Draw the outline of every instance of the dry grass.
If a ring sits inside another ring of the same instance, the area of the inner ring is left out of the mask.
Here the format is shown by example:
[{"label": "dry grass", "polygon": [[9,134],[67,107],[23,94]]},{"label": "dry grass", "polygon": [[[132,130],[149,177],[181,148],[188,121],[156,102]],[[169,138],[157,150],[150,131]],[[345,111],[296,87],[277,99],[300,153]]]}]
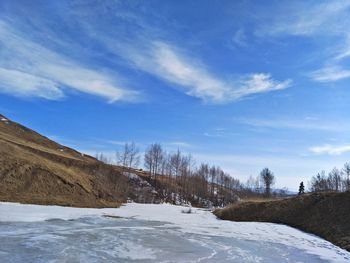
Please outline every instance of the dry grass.
[{"label": "dry grass", "polygon": [[345,193],[323,193],[309,194],[288,199],[264,202],[260,201],[256,202],[245,202],[233,205],[223,209],[216,210],[214,214],[220,218],[226,220],[268,222],[285,224],[320,236],[350,251],[350,211],[349,207],[350,201],[350,192]]},{"label": "dry grass", "polygon": [[270,198],[264,197],[248,197],[250,198],[245,198],[241,200],[241,203],[253,202],[258,203],[263,202],[267,202],[276,201],[284,199],[285,198],[281,198],[271,197]]},{"label": "dry grass", "polygon": [[25,127],[10,121],[6,122],[0,120],[0,201],[13,201],[25,203],[52,204],[85,207],[112,207],[119,206],[122,201],[126,198],[119,190],[128,188],[124,186],[115,187],[115,184],[123,184],[122,175],[117,171],[89,156],[84,155],[74,150],[56,143]]}]

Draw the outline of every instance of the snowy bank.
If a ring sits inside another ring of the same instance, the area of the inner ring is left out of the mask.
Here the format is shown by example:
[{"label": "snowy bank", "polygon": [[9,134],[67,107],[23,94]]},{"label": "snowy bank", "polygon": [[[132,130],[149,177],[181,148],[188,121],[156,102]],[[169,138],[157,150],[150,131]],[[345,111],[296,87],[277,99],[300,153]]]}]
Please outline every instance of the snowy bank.
[{"label": "snowy bank", "polygon": [[184,233],[204,235],[212,237],[224,237],[233,238],[239,240],[247,240],[280,244],[296,248],[304,251],[309,254],[314,255],[331,262],[350,262],[350,253],[335,246],[327,241],[317,237],[287,226],[268,223],[242,222],[237,222],[223,221],[218,219],[209,211],[203,209],[193,208],[191,214],[183,213],[185,207],[166,204],[157,205],[153,204],[139,204],[133,203],[127,204],[119,208],[98,209],[76,208],[53,206],[25,205],[13,203],[0,203],[0,221],[5,222],[30,222],[41,221],[51,219],[75,219],[83,217],[99,217],[106,216],[131,218],[150,221],[155,221],[166,222],[161,228],[175,228]]}]

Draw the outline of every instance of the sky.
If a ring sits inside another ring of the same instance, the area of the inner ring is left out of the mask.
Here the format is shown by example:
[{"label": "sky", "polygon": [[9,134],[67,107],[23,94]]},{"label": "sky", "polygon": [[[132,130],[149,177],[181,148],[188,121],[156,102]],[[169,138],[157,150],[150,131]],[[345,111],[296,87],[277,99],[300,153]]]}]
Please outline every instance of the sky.
[{"label": "sky", "polygon": [[296,190],[301,180],[305,182],[322,170],[330,171],[335,166],[342,167],[345,162],[350,162],[350,21],[350,1],[227,1],[195,0],[191,1],[93,0],[51,1],[1,0],[0,5],[0,113],[61,143],[89,154],[102,153],[111,156],[126,142],[135,142],[142,151],[151,143],[157,142],[170,152],[179,149],[185,153],[191,153],[198,163],[205,162],[220,166],[234,177],[244,181],[251,175],[257,176],[264,167],[269,167],[276,175],[276,186]]}]

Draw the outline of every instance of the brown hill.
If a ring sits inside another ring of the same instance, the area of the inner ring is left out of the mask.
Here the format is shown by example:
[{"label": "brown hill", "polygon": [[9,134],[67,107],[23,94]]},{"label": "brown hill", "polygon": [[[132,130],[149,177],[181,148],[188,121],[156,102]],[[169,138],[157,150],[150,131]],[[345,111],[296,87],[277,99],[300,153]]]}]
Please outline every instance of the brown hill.
[{"label": "brown hill", "polygon": [[350,192],[344,193],[315,193],[282,200],[263,202],[249,202],[237,204],[221,209],[214,211],[214,214],[221,219],[237,221],[249,221],[268,222],[285,224],[320,236],[341,247],[350,251]]},{"label": "brown hill", "polygon": [[0,201],[6,201],[28,203],[63,205],[85,207],[114,207],[125,201],[129,197],[135,199],[142,191],[144,201],[152,201],[153,195],[151,187],[140,190],[138,183],[123,174],[120,168],[113,166],[107,165],[90,156],[85,155],[67,147],[61,145],[23,126],[11,121],[4,116],[0,114]]}]

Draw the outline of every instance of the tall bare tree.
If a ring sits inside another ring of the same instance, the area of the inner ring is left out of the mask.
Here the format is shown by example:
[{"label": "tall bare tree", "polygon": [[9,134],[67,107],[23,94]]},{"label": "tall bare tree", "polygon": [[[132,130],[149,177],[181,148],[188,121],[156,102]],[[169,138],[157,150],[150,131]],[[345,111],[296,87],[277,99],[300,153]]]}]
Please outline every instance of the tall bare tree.
[{"label": "tall bare tree", "polygon": [[211,198],[214,198],[215,190],[215,182],[217,175],[217,170],[215,166],[212,166],[209,171],[210,179],[210,186],[211,186],[210,188]]},{"label": "tall bare tree", "polygon": [[157,178],[157,174],[159,174],[162,166],[162,161],[164,158],[164,152],[161,145],[157,143],[155,143],[150,145],[147,149],[145,153],[144,160],[144,164],[145,166],[149,171],[151,178],[153,178],[156,186],[157,182],[156,183]]},{"label": "tall bare tree", "polygon": [[260,176],[262,183],[263,183],[265,188],[265,192],[266,196],[271,196],[271,186],[274,185],[275,181],[275,177],[271,170],[267,168],[265,168],[260,172]]},{"label": "tall bare tree", "polygon": [[179,175],[180,177],[180,172],[182,159],[182,155],[179,149],[178,148],[177,152],[171,155],[169,160],[170,162],[170,166],[172,171],[173,177],[174,175],[177,182]]},{"label": "tall bare tree", "polygon": [[343,172],[345,175],[345,189],[346,191],[350,191],[350,164],[348,163],[346,163],[343,168]]}]

